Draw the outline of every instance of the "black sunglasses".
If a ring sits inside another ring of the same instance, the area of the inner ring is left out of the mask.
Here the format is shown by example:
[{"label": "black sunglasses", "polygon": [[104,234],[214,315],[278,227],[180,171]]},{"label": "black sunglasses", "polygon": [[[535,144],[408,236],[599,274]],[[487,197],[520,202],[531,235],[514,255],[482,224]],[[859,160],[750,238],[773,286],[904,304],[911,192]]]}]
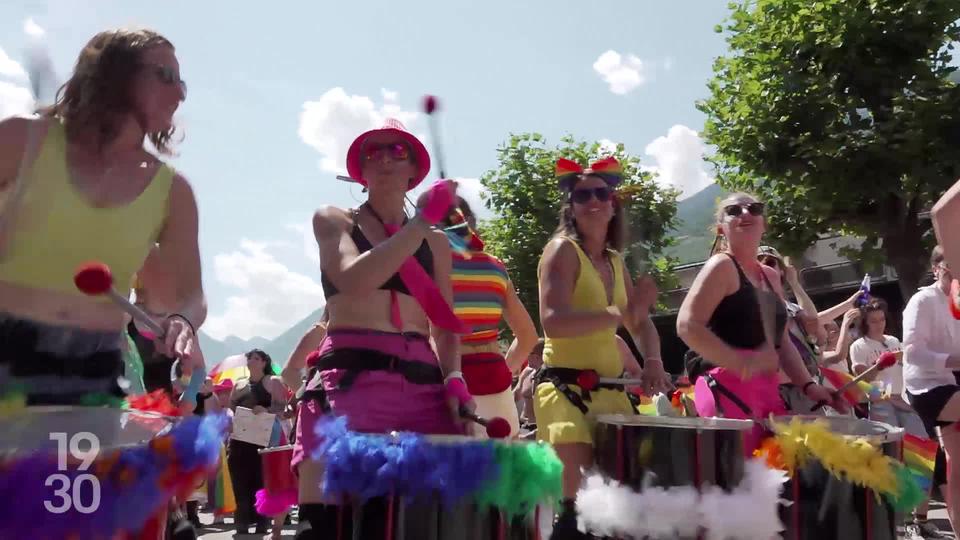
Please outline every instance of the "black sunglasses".
[{"label": "black sunglasses", "polygon": [[585,204],[595,197],[599,202],[606,202],[610,200],[612,193],[612,188],[605,186],[593,188],[582,188],[574,189],[571,193],[571,199],[574,203],[581,204]]},{"label": "black sunglasses", "polygon": [[751,216],[759,216],[763,215],[765,206],[764,203],[758,202],[753,202],[746,204],[733,204],[725,206],[724,209],[725,214],[732,217],[740,217],[745,209]]},{"label": "black sunglasses", "polygon": [[185,95],[187,92],[187,87],[186,82],[181,79],[174,69],[166,65],[150,63],[142,63],[141,67],[149,68],[155,77],[161,82],[168,85],[178,84]]}]

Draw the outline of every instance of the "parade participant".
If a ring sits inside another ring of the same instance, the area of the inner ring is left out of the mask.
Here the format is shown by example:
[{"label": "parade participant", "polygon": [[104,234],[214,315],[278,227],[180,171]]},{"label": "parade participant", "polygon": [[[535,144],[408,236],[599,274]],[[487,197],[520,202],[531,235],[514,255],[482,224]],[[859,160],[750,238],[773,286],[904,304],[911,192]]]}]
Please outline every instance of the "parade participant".
[{"label": "parade participant", "polygon": [[[267,533],[268,518],[257,514],[255,506],[256,491],[263,488],[263,480],[261,460],[257,451],[265,447],[242,440],[230,439],[228,453],[228,463],[237,505],[235,513],[235,524],[238,534],[247,534],[251,524],[256,524],[256,533]],[[235,413],[239,407],[250,409],[255,414],[270,413],[275,415],[282,412],[286,404],[286,390],[281,380],[274,372],[270,356],[262,350],[254,349],[246,353],[247,365],[250,374],[248,379],[240,379],[233,388],[230,399],[230,407]]]},{"label": "parade participant", "polygon": [[945,460],[938,459],[934,476],[934,484],[940,486],[947,508],[951,524],[955,533],[960,527],[960,467],[946,467],[946,463],[956,463],[960,456],[960,431],[957,427],[960,416],[960,390],[954,372],[960,368],[960,322],[951,315],[949,293],[954,276],[944,257],[944,249],[937,245],[931,255],[930,263],[936,281],[931,285],[922,288],[910,298],[903,312],[904,380],[908,401],[926,425],[928,432],[938,433],[941,446],[945,453]]},{"label": "parade participant", "polygon": [[[461,366],[467,386],[477,405],[476,413],[485,418],[501,417],[508,421],[511,427],[510,438],[519,434],[519,417],[511,386],[513,373],[517,371],[536,345],[538,338],[536,327],[526,309],[521,302],[505,267],[500,260],[484,251],[484,245],[477,232],[475,215],[467,202],[458,196],[458,204],[439,225],[450,236],[453,249],[452,280],[455,313],[473,332],[460,337]],[[499,328],[501,321],[505,321],[515,337],[504,357],[499,342]],[[472,424],[472,435],[486,439],[486,428],[477,424]],[[423,207],[427,203],[425,194],[418,199],[418,206]]]},{"label": "parade participant", "polygon": [[[321,389],[332,414],[346,417],[349,429],[364,432],[410,431],[428,434],[463,434],[464,428],[459,412],[460,407],[474,408],[461,373],[457,334],[467,331],[452,312],[451,251],[446,235],[431,227],[445,217],[455,200],[455,187],[448,181],[439,181],[430,188],[426,206],[411,220],[404,215],[405,194],[425,178],[431,166],[426,147],[397,121],[390,118],[382,128],[370,130],[357,137],[348,150],[346,162],[349,175],[367,189],[368,199],[356,209],[325,207],[315,213],[313,224],[320,255],[321,278],[329,323],[306,391]],[[314,429],[323,406],[308,406],[306,399],[300,408],[293,466],[304,460],[304,449],[316,446]],[[300,515],[317,535],[335,526],[340,507],[311,503],[300,505]],[[386,500],[368,502],[363,518],[377,521],[376,503],[386,506]]]},{"label": "parade participant", "polygon": [[670,382],[660,357],[659,337],[649,314],[658,294],[651,278],[644,276],[634,286],[620,253],[625,244],[624,211],[614,192],[622,177],[620,165],[614,158],[607,158],[594,163],[586,171],[570,160],[562,159],[557,162],[557,176],[564,196],[558,228],[544,250],[538,270],[541,320],[545,336],[543,366],[538,375],[534,401],[538,438],[552,444],[563,464],[563,508],[554,529],[554,538],[578,537],[574,500],[581,483],[581,469],[593,465],[592,424],[596,415],[608,413],[634,414],[634,409],[622,385],[591,384],[598,377],[619,377],[625,369],[616,340],[616,330],[622,323],[636,339],[644,359],[645,389],[649,396],[662,389],[669,390]]},{"label": "parade participant", "polygon": [[[143,288],[172,309],[162,322],[165,335],[157,344],[163,354],[180,358],[189,373],[200,364],[195,329],[205,320],[206,308],[201,283],[196,200],[188,182],[145,148],[146,138],[161,155],[169,154],[174,130],[172,116],[186,96],[174,47],[166,38],[150,30],[112,30],[97,34],[84,46],[71,77],[61,89],[54,104],[32,117],[13,117],[0,122],[0,351],[0,393],[15,386],[26,393],[28,404],[74,404],[97,395],[123,396],[120,379],[124,369],[125,313],[106,297],[89,297],[76,289],[73,278],[78,267],[92,259],[110,266],[115,284],[128,287],[135,272],[143,271]],[[157,253],[144,268],[147,255],[156,245]]]},{"label": "parade participant", "polygon": [[[717,214],[717,238],[713,254],[698,274],[682,304],[677,319],[677,333],[691,349],[703,356],[709,370],[695,380],[695,400],[698,414],[705,417],[722,416],[733,418],[764,418],[770,414],[782,414],[787,411],[779,393],[777,372],[780,368],[806,397],[815,402],[823,401],[844,412],[847,406],[812,378],[786,332],[787,317],[778,271],[758,262],[756,254],[766,227],[763,203],[748,194],[736,193],[721,201]],[[745,443],[745,452],[750,456],[762,437],[762,428],[758,425]]]},{"label": "parade participant", "polygon": [[936,237],[943,252],[944,259],[947,264],[955,268],[960,267],[960,236],[955,232],[960,229],[960,180],[946,191],[931,209],[931,220],[935,231]]}]

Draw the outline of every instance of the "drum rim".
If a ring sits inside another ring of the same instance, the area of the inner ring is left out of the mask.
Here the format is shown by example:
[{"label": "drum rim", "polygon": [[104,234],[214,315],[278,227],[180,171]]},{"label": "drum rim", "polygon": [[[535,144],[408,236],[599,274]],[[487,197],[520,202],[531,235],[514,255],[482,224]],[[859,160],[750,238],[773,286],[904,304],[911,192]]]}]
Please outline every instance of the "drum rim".
[{"label": "drum rim", "polygon": [[[807,422],[825,421],[829,424],[835,422],[858,423],[865,423],[878,426],[884,430],[884,433],[861,434],[853,434],[837,433],[831,429],[831,433],[851,440],[861,439],[878,443],[884,443],[899,442],[903,440],[905,432],[904,428],[893,426],[886,423],[873,420],[841,416],[805,415],[781,415],[773,417],[774,421],[781,424],[788,424],[795,418],[800,418]],[[765,421],[766,427],[771,427],[769,421]]]},{"label": "drum rim", "polygon": [[754,426],[753,420],[710,417],[684,417],[633,415],[621,414],[601,414],[596,417],[597,424],[603,423],[612,425],[625,426],[666,427],[694,430],[713,431],[735,430],[740,431],[751,430]]},{"label": "drum rim", "polygon": [[[109,445],[100,447],[100,452],[109,451],[117,451],[141,446],[147,444],[152,440],[165,435],[183,418],[165,415],[152,411],[146,411],[135,409],[126,409],[106,407],[98,407],[67,405],[39,405],[27,407],[12,416],[17,420],[28,420],[24,416],[17,414],[23,411],[45,413],[72,412],[85,410],[101,412],[110,411],[120,415],[131,415],[154,419],[166,420],[167,424],[160,430],[148,439],[137,442]],[[18,448],[7,450],[0,448],[0,458],[4,459],[17,458],[30,455],[38,451],[37,449],[24,449]]]},{"label": "drum rim", "polygon": [[258,453],[261,454],[272,453],[289,450],[294,450],[294,444],[286,444],[286,445],[270,447],[258,449]]}]

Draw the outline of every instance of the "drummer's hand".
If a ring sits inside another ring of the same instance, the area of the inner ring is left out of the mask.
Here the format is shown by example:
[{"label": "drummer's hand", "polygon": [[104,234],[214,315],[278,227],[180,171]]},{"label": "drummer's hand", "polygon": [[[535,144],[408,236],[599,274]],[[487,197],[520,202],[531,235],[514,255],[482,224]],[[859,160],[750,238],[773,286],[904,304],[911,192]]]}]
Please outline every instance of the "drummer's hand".
[{"label": "drummer's hand", "polygon": [[653,358],[645,360],[643,372],[641,378],[645,395],[653,396],[660,392],[668,394],[673,390],[673,387],[670,375],[665,371],[662,360]]},{"label": "drummer's hand", "polygon": [[157,347],[164,356],[177,358],[181,360],[181,365],[184,375],[191,375],[194,369],[203,367],[203,361],[195,335],[190,325],[183,317],[175,315],[166,318],[163,322],[164,338],[157,341]]},{"label": "drummer's hand", "polygon": [[807,397],[816,403],[824,402],[840,413],[847,413],[849,409],[848,405],[842,396],[834,392],[819,384],[814,384],[809,386],[806,392]]},{"label": "drummer's hand", "polygon": [[476,404],[469,392],[462,376],[453,376],[445,382],[445,395],[449,411],[456,425],[462,425],[467,421],[460,414],[460,409],[463,408],[472,413],[476,411]]},{"label": "drummer's hand", "polygon": [[258,415],[267,412],[267,409],[262,406],[257,405],[259,406],[254,406],[252,410],[255,415]]}]

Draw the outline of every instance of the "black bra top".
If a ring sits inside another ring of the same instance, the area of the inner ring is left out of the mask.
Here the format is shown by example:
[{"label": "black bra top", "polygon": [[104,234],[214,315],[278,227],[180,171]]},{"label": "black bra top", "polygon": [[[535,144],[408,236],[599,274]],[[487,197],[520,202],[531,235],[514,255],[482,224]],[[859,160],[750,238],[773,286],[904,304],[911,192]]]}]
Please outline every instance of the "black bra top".
[{"label": "black bra top", "polygon": [[[434,273],[432,252],[427,241],[425,239],[415,253],[414,257],[424,269],[432,279]],[[360,229],[355,220],[355,222],[350,234],[360,254],[369,251],[373,246]],[[409,295],[409,291],[398,273],[394,273],[388,280],[379,287],[380,290],[390,290]],[[327,300],[339,292],[335,285],[327,278],[325,273],[321,273],[321,285]]]},{"label": "black bra top", "polygon": [[[762,315],[758,301],[758,292],[756,288],[748,279],[740,266],[734,258],[730,256],[736,267],[739,275],[739,287],[737,291],[723,298],[714,311],[706,326],[728,345],[735,348],[756,349],[764,343],[765,337]],[[775,335],[771,337],[775,345],[779,346],[779,336],[782,336],[787,322],[787,312],[783,301],[774,291],[765,274],[762,275],[770,290],[761,290],[762,299],[776,306]]]}]

